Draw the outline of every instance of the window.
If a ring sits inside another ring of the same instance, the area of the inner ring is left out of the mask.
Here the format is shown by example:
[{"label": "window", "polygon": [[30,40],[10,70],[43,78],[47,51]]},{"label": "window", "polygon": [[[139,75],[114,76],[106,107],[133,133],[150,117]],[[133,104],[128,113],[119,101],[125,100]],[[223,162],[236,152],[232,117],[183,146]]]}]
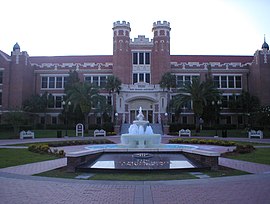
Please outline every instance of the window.
[{"label": "window", "polygon": [[63,82],[63,78],[61,77],[56,77],[56,88],[62,88],[63,87],[62,82]]},{"label": "window", "polygon": [[234,88],[234,76],[228,76],[228,88]]},{"label": "window", "polygon": [[100,87],[104,87],[103,88],[106,86],[107,80],[106,81],[106,76],[100,76]]},{"label": "window", "polygon": [[53,77],[46,76],[42,76],[41,79],[41,88],[44,89],[63,89],[65,86],[67,81],[67,77],[59,76],[51,76]]},{"label": "window", "polygon": [[242,88],[242,81],[241,83],[242,79],[241,81],[241,76],[235,76],[236,88]]},{"label": "window", "polygon": [[103,75],[104,76],[86,76],[85,78],[85,82],[87,82],[93,84],[93,85],[101,88],[105,88],[107,83],[107,76]]},{"label": "window", "polygon": [[55,88],[55,77],[49,77],[49,88]]},{"label": "window", "polygon": [[144,75],[145,74],[141,73],[139,75],[139,82],[144,82]]},{"label": "window", "polygon": [[133,75],[133,83],[137,83],[139,81],[137,79],[138,75],[139,74],[135,73]]},{"label": "window", "polygon": [[145,64],[150,64],[150,53],[146,52],[145,55]]},{"label": "window", "polygon": [[133,53],[133,64],[138,64],[138,53]]},{"label": "window", "polygon": [[47,88],[48,81],[48,77],[42,77],[41,89],[42,88]]},{"label": "window", "polygon": [[184,81],[183,77],[185,76],[176,76],[176,83],[178,87],[182,87],[184,85]]},{"label": "window", "polygon": [[93,76],[93,82],[92,80],[93,85],[98,86],[98,80],[99,82],[98,76]]},{"label": "window", "polygon": [[213,80],[216,87],[219,88],[220,87],[219,76],[214,76]]},{"label": "window", "polygon": [[3,71],[0,71],[0,84],[4,83],[3,82]]},{"label": "window", "polygon": [[199,77],[200,76],[188,75],[177,75],[176,77],[176,81],[177,87],[182,87],[186,84],[191,84],[192,80],[193,80]]},{"label": "window", "polygon": [[145,81],[146,83],[150,83],[150,73],[146,73],[145,75],[146,77]]},{"label": "window", "polygon": [[144,53],[139,53],[139,64],[144,64]]},{"label": "window", "polygon": [[221,76],[221,88],[227,88],[227,77],[225,76]]},{"label": "window", "polygon": [[111,96],[107,96],[107,104],[112,105],[112,97]]},{"label": "window", "polygon": [[223,76],[214,76],[214,82],[217,88],[242,88],[242,77],[240,76],[234,76],[228,75],[230,76],[221,75]]},{"label": "window", "polygon": [[123,30],[119,30],[119,35],[124,35],[124,31]]},{"label": "window", "polygon": [[145,65],[150,65],[150,52],[133,52],[132,57],[133,65],[138,65],[136,64]]},{"label": "window", "polygon": [[62,108],[62,96],[55,96],[55,108]]}]

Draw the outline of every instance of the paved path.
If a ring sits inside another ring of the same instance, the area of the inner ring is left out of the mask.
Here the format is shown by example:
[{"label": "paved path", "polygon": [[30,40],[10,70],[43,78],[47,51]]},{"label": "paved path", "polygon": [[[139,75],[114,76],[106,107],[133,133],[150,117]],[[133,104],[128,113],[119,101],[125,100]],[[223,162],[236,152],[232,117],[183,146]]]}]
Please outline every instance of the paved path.
[{"label": "paved path", "polygon": [[0,169],[0,172],[13,173],[13,174],[26,175],[32,175],[37,174],[48,171],[58,168],[63,167],[67,165],[67,161],[66,157],[61,159],[52,160],[46,161],[33,163],[22,165],[4,168]]},{"label": "paved path", "polygon": [[59,179],[25,176],[20,176],[12,174],[0,173],[0,179],[1,183],[0,188],[0,203],[9,204],[40,204],[46,203],[61,204],[78,203],[82,204],[86,203],[95,204],[178,204],[183,203],[202,204],[206,203],[213,204],[219,203],[232,204],[265,204],[269,203],[270,197],[270,174],[237,176],[222,178],[201,179],[195,180],[173,181],[143,182],[135,182],[85,181],[65,179]]}]

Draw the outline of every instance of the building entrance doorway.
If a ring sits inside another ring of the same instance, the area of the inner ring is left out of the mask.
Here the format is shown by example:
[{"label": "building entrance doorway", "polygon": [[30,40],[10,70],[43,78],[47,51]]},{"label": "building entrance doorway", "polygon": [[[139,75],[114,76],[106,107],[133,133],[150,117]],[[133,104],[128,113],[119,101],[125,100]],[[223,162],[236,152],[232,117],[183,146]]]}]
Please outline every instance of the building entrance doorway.
[{"label": "building entrance doorway", "polygon": [[[144,120],[149,121],[149,123],[153,123],[153,110],[144,110],[142,111],[144,116]],[[130,123],[131,123],[135,120],[137,120],[138,110],[130,110]]]}]

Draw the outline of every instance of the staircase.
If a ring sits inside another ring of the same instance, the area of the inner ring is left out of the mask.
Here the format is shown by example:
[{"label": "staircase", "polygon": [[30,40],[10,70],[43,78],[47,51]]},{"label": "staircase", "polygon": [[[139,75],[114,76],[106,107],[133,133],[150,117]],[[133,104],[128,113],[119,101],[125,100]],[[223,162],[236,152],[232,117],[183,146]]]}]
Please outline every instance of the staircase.
[{"label": "staircase", "polygon": [[[154,133],[157,134],[161,134],[161,135],[163,134],[162,125],[157,123],[155,124],[150,124],[150,126],[151,126]],[[127,134],[128,132],[128,130],[131,124],[127,123],[123,123],[125,124],[121,124],[121,129],[120,134]]]}]

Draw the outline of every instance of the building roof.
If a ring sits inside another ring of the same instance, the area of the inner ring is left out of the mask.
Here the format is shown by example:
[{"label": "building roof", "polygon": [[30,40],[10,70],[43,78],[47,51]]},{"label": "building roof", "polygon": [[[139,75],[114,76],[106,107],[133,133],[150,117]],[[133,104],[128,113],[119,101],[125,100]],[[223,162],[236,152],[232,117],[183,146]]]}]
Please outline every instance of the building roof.
[{"label": "building roof", "polygon": [[207,63],[212,62],[229,63],[251,63],[254,57],[255,56],[243,56],[217,55],[171,55],[171,62],[183,63],[186,62],[192,62]]},{"label": "building roof", "polygon": [[65,63],[92,63],[90,62],[97,63],[112,63],[113,59],[112,60],[113,56],[111,55],[95,55],[91,56],[40,56],[30,57],[31,64],[32,63],[38,64],[47,63],[60,63],[58,64]]},{"label": "building roof", "polygon": [[10,56],[4,52],[0,50],[0,55],[2,55],[3,56],[5,60],[10,61]]}]

